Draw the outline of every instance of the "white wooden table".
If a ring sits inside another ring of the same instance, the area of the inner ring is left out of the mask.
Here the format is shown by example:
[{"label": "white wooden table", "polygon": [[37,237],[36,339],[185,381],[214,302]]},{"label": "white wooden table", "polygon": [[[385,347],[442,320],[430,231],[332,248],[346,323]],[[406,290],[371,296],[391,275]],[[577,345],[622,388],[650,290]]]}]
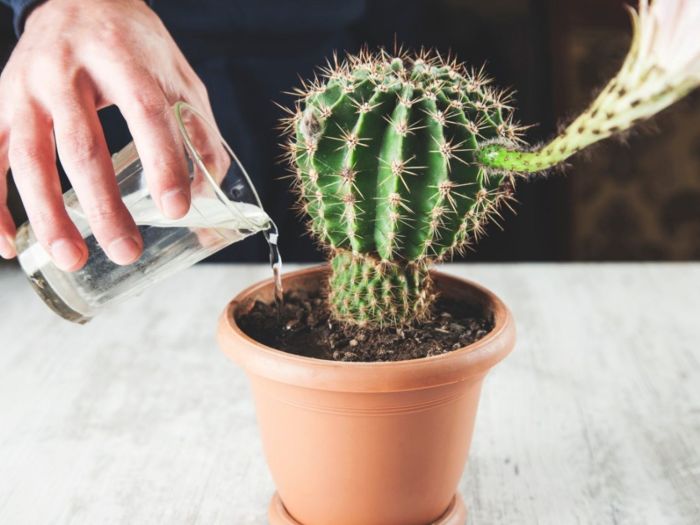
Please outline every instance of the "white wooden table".
[{"label": "white wooden table", "polygon": [[[224,304],[245,285],[269,276],[265,266],[197,266],[83,327],[64,322],[45,309],[16,269],[0,266],[0,525],[62,524],[194,524],[265,525],[266,507],[274,489],[261,452],[250,394],[244,375],[219,352],[213,340],[217,317]],[[617,265],[448,265],[444,270],[469,277],[495,290],[514,311],[520,336],[515,350],[486,380],[469,464],[460,487],[470,508],[470,524],[700,524],[700,264],[627,264]]]}]

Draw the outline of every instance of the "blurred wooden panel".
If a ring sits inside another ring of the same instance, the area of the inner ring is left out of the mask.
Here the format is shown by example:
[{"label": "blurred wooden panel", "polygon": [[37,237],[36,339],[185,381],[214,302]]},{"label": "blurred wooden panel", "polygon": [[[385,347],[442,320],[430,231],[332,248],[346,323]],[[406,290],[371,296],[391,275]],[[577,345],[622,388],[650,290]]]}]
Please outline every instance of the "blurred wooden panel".
[{"label": "blurred wooden panel", "polygon": [[[571,213],[571,256],[578,260],[680,260],[700,258],[700,97],[697,93],[664,112],[651,123],[633,131],[622,140],[609,141],[574,159],[569,170]],[[575,0],[559,1],[551,0],[552,48],[554,52],[553,81],[557,115],[573,114],[588,105],[595,93],[618,68],[629,45],[631,26],[622,1],[600,0],[581,2]]]}]

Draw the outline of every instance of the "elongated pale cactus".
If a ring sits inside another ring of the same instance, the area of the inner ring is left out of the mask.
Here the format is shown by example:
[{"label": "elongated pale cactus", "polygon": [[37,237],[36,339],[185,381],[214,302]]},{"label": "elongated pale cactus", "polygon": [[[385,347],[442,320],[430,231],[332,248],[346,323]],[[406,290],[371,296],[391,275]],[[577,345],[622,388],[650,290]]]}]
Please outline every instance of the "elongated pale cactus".
[{"label": "elongated pale cactus", "polygon": [[[591,143],[623,130],[669,105],[698,84],[697,67],[683,69],[685,78],[669,73],[655,58],[649,39],[661,33],[646,0],[642,0],[639,15],[633,12],[635,31],[632,48],[621,70],[590,107],[554,140],[532,151],[519,137],[523,128],[516,124],[506,94],[492,87],[482,71],[468,71],[456,63],[425,52],[415,56],[364,52],[328,66],[320,78],[298,90],[299,99],[286,124],[290,135],[289,156],[295,171],[302,210],[310,217],[310,232],[331,252],[329,300],[333,317],[346,323],[403,325],[427,318],[434,297],[428,271],[431,263],[449,258],[478,239],[487,221],[498,213],[498,206],[510,198],[516,175],[548,169]],[[656,0],[652,10],[659,4],[680,4],[685,0]]]},{"label": "elongated pale cactus", "polygon": [[484,147],[475,155],[480,164],[496,169],[526,173],[536,172],[556,165],[589,145],[628,129],[637,122],[649,118],[686,95],[700,84],[700,39],[697,34],[700,23],[700,0],[655,0],[650,4],[649,0],[640,0],[638,11],[630,10],[634,32],[631,47],[619,72],[611,79],[589,107],[550,142],[528,151],[495,144]]}]

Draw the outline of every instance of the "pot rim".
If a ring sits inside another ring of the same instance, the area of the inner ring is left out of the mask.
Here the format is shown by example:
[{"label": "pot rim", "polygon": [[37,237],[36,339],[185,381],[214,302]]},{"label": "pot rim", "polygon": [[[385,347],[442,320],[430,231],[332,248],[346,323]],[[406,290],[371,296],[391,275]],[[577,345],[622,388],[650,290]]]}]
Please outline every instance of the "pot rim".
[{"label": "pot rim", "polygon": [[[273,285],[273,278],[255,283],[237,294],[224,310],[219,319],[218,336],[219,346],[225,354],[249,372],[279,382],[317,389],[344,392],[386,392],[423,389],[457,382],[483,375],[513,349],[515,338],[515,324],[510,310],[493,292],[473,282],[453,275],[431,270],[431,275],[439,288],[452,289],[459,287],[470,287],[470,293],[479,297],[481,303],[493,313],[494,328],[483,338],[467,346],[435,356],[406,360],[382,362],[356,362],[334,361],[292,354],[263,344],[250,337],[239,327],[234,314],[254,297]],[[328,274],[327,264],[289,272],[282,276],[284,281],[297,280],[310,277],[315,273]]]}]

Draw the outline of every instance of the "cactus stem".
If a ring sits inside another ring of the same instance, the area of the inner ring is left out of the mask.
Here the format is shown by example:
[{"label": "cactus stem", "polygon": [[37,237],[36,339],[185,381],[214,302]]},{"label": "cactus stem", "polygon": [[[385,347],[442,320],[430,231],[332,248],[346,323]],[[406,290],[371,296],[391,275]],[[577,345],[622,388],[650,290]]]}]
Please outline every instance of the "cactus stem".
[{"label": "cactus stem", "polygon": [[366,323],[404,325],[414,323],[414,315],[420,320],[427,318],[433,294],[427,267],[419,262],[403,265],[380,260],[364,254],[355,254],[341,250],[334,253],[331,263],[332,272],[329,278],[329,289],[334,292],[329,295],[329,301],[335,318],[349,323],[362,325]]}]

